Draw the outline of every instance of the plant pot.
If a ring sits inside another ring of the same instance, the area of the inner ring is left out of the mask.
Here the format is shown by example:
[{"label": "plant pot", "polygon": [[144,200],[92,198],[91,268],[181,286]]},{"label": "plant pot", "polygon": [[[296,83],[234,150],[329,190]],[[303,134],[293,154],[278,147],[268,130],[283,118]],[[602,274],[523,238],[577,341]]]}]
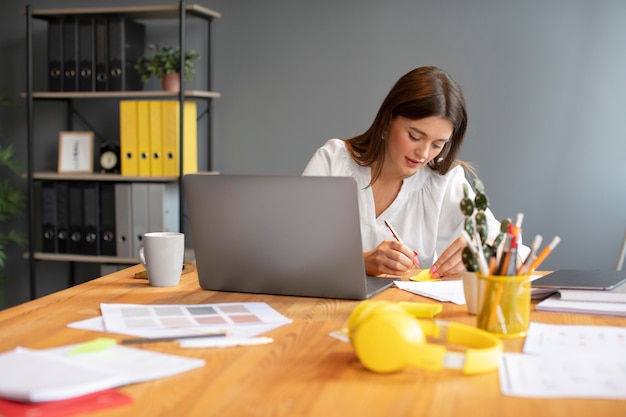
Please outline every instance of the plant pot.
[{"label": "plant pot", "polygon": [[180,75],[178,72],[173,74],[164,74],[162,78],[162,82],[163,90],[165,91],[180,92]]}]

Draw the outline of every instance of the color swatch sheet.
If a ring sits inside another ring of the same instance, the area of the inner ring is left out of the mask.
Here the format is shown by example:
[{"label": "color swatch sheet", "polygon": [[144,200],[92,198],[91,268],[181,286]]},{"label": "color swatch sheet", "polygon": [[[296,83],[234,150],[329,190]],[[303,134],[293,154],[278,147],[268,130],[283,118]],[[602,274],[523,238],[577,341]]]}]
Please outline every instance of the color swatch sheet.
[{"label": "color swatch sheet", "polygon": [[293,321],[275,310],[266,303],[256,302],[252,303],[230,303],[191,305],[152,305],[130,304],[101,304],[102,317],[106,331],[143,337],[158,337],[184,335],[188,335],[196,333],[219,332],[226,331],[229,336],[246,337],[252,337],[289,323]]}]

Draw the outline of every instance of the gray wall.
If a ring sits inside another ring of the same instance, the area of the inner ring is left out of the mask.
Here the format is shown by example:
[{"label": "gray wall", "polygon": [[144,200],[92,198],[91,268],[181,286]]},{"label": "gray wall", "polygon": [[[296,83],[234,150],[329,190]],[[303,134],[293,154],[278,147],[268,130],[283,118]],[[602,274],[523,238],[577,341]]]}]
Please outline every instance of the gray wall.
[{"label": "gray wall", "polygon": [[[626,121],[624,99],[626,95],[626,3],[622,0],[505,0],[355,0],[327,1],[270,0],[264,1],[200,0],[196,1],[223,14],[214,26],[214,87],[224,95],[214,102],[215,120],[212,166],[225,174],[299,174],[315,149],[331,137],[346,137],[366,131],[387,91],[400,76],[416,66],[436,65],[448,70],[464,89],[469,108],[469,128],[461,158],[474,164],[491,198],[491,206],[498,217],[514,217],[519,211],[525,214],[524,228],[527,244],[537,232],[547,240],[558,233],[564,241],[542,267],[548,269],[564,268],[613,269],[626,227]],[[0,74],[10,78],[0,86],[16,97],[25,88],[24,61],[24,21],[19,14],[26,1],[1,3],[0,47],[5,61],[16,65],[0,67]],[[9,262],[7,289],[10,305],[27,300],[27,264],[16,249]],[[15,140],[24,159],[25,116],[23,105],[2,116],[3,142]],[[64,286],[68,277],[65,267],[43,263],[47,277],[40,277],[49,292]],[[102,6],[100,0],[30,1],[35,8]],[[176,1],[136,0],[131,4],[170,4]],[[92,279],[94,272],[87,271],[79,279]],[[51,137],[59,130],[50,119]]]}]

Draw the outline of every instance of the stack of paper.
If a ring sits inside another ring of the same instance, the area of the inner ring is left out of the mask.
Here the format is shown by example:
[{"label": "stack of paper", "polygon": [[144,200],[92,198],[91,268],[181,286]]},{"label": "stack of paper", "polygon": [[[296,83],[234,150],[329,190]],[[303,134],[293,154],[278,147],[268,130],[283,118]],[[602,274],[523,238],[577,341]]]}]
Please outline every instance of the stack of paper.
[{"label": "stack of paper", "polygon": [[19,347],[14,350],[0,354],[0,397],[17,401],[36,402],[62,400],[124,385],[152,380],[173,375],[204,366],[204,360],[184,357],[115,345],[103,350],[80,353],[76,353],[73,349],[79,345],[69,345],[56,348],[41,350],[33,350]]}]

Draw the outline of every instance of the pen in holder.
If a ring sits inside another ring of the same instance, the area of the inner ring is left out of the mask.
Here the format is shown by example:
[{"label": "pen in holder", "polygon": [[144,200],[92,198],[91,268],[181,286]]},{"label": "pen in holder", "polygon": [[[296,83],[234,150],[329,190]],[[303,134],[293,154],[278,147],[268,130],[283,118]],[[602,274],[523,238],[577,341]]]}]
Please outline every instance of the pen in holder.
[{"label": "pen in holder", "polygon": [[497,276],[476,274],[479,281],[483,283],[484,292],[481,305],[478,306],[477,327],[503,338],[525,337],[529,325],[530,313],[530,275],[506,276]]}]

